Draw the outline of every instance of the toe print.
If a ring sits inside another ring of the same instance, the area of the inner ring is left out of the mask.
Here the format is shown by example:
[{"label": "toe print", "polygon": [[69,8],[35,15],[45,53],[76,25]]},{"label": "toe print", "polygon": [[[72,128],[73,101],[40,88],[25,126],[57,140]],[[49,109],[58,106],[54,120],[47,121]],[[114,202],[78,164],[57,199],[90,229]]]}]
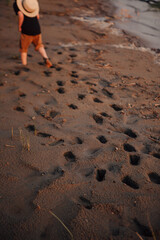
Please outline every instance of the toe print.
[{"label": "toe print", "polygon": [[103,124],[103,118],[102,117],[95,114],[93,114],[93,118],[97,124]]},{"label": "toe print", "polygon": [[122,107],[115,104],[111,105],[111,107],[116,111],[120,111],[124,109]]},{"label": "toe print", "polygon": [[65,159],[69,162],[75,162],[76,160],[76,158],[74,154],[70,151],[65,153],[64,154]]},{"label": "toe print", "polygon": [[138,183],[137,183],[133,180],[132,180],[130,176],[127,176],[123,178],[122,181],[124,183],[130,187],[134,189],[139,189],[139,187]]},{"label": "toe print", "polygon": [[103,103],[100,99],[96,98],[92,99],[95,101],[93,102],[99,103]]},{"label": "toe print", "polygon": [[18,106],[13,109],[20,112],[24,112],[24,108],[23,108],[19,106]]},{"label": "toe print", "polygon": [[73,109],[74,110],[79,108],[74,104],[71,104],[70,103],[69,108]]},{"label": "toe print", "polygon": [[97,139],[103,144],[107,143],[107,141],[105,137],[103,136],[98,136]]},{"label": "toe print", "polygon": [[57,90],[59,94],[64,94],[65,93],[65,89],[64,88],[61,88],[57,89]]},{"label": "toe print", "polygon": [[101,182],[105,180],[105,178],[106,170],[104,169],[98,169],[97,172],[97,176],[96,177],[97,181]]},{"label": "toe print", "polygon": [[128,144],[124,144],[124,150],[128,152],[136,152],[136,150],[132,145]]},{"label": "toe print", "polygon": [[135,166],[140,164],[140,156],[136,155],[130,155],[130,163],[131,165],[135,165]]},{"label": "toe print", "polygon": [[153,183],[160,184],[160,175],[156,174],[158,173],[153,172],[151,173],[148,174],[148,175],[150,179]]},{"label": "toe print", "polygon": [[132,138],[137,138],[137,134],[135,133],[130,129],[126,129],[124,132],[124,134],[125,134]]}]

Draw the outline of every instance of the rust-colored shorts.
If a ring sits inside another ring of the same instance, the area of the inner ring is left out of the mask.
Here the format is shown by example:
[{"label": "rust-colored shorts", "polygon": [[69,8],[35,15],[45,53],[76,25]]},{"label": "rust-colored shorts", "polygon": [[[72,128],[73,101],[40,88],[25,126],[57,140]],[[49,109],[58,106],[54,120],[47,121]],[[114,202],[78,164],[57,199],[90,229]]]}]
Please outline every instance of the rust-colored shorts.
[{"label": "rust-colored shorts", "polygon": [[40,34],[33,36],[28,35],[21,33],[20,44],[20,52],[27,52],[28,50],[28,48],[29,46],[32,42],[34,46],[36,51],[39,51],[37,50],[41,47],[43,47],[41,34]]}]

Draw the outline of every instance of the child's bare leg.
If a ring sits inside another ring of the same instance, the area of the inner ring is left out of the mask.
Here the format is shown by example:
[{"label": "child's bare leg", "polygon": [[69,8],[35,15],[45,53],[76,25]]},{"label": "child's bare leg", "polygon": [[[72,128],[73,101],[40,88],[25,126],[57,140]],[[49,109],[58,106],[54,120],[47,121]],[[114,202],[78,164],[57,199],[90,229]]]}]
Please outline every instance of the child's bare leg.
[{"label": "child's bare leg", "polygon": [[23,65],[27,65],[27,53],[25,52],[21,52],[21,60]]},{"label": "child's bare leg", "polygon": [[49,60],[46,52],[44,48],[45,47],[40,47],[38,50],[39,52],[43,58],[45,62],[45,65],[49,68],[53,66],[52,62]]},{"label": "child's bare leg", "polygon": [[46,52],[44,48],[45,47],[40,47],[38,50],[41,55],[44,59],[48,59],[47,53]]}]

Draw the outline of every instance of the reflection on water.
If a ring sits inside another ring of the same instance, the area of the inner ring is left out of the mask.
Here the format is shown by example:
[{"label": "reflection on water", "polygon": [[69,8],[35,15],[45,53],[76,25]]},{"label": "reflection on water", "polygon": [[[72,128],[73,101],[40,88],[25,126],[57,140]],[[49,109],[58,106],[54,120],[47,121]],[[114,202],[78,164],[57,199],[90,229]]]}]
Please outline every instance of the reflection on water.
[{"label": "reflection on water", "polygon": [[114,0],[115,6],[117,7],[117,11],[116,14],[117,18],[116,25],[121,28],[133,34],[138,36],[144,40],[149,47],[154,48],[160,48],[160,11],[159,6],[160,8],[160,2],[155,0],[149,1],[151,0]]}]

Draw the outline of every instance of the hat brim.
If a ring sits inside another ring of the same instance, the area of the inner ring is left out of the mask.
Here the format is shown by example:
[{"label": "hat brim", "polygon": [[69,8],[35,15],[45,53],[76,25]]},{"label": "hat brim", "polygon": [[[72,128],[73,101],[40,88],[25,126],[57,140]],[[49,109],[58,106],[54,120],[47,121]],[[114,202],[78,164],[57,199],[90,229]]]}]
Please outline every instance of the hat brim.
[{"label": "hat brim", "polygon": [[17,4],[18,7],[21,12],[25,15],[29,17],[36,17],[38,15],[39,11],[39,4],[38,6],[36,10],[35,8],[35,11],[31,13],[26,11],[23,6],[22,4],[22,0],[16,0]]}]

